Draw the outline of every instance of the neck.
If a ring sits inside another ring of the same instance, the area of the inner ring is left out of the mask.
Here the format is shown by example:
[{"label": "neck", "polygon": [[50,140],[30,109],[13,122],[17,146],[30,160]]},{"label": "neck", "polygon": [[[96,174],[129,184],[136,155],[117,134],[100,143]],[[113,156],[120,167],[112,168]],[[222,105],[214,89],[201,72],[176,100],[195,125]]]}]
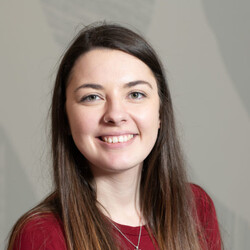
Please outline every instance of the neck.
[{"label": "neck", "polygon": [[95,175],[95,180],[97,191],[97,200],[100,205],[99,207],[103,213],[107,216],[112,220],[118,223],[133,226],[138,226],[140,223],[140,199],[139,194],[141,173],[142,166],[135,168],[131,169],[117,173],[111,173],[99,175]]}]

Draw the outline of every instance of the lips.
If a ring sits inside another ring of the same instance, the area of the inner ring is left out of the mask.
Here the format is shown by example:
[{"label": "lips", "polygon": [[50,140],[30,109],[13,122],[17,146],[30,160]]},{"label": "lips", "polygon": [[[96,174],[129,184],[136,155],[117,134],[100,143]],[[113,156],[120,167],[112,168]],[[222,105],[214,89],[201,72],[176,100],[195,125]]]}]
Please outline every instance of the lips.
[{"label": "lips", "polygon": [[126,142],[130,140],[134,137],[134,134],[127,134],[125,135],[109,136],[101,136],[100,139],[105,142],[110,144],[121,143]]}]

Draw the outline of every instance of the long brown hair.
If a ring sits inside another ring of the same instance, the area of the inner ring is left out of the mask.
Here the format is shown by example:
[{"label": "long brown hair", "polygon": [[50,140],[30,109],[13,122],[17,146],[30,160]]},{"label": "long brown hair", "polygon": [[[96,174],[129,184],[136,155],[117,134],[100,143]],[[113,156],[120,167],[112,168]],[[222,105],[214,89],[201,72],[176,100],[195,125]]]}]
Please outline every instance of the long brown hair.
[{"label": "long brown hair", "polygon": [[53,212],[61,218],[63,225],[68,249],[85,249],[89,250],[96,249],[118,249],[118,242],[116,246],[110,230],[109,222],[107,223],[96,205],[96,191],[92,184],[93,177],[87,162],[75,145],[69,131],[69,126],[65,110],[66,90],[69,77],[76,60],[83,54],[95,48],[106,48],[119,50],[135,56],[146,64],[152,71],[157,81],[160,104],[160,116],[161,124],[157,140],[153,149],[144,162],[141,179],[140,190],[140,203],[143,215],[151,232],[158,244],[160,249],[183,249],[188,250],[201,249],[201,232],[197,221],[194,203],[185,172],[183,160],[176,132],[172,103],[170,94],[162,66],[156,54],[150,45],[138,34],[126,28],[113,24],[99,23],[87,27],[80,31],[67,50],[62,59],[59,67],[55,83],[51,108],[52,128],[52,148],[55,190],[48,198],[21,219],[16,225],[12,232],[8,249],[10,249],[25,220],[35,213]]}]

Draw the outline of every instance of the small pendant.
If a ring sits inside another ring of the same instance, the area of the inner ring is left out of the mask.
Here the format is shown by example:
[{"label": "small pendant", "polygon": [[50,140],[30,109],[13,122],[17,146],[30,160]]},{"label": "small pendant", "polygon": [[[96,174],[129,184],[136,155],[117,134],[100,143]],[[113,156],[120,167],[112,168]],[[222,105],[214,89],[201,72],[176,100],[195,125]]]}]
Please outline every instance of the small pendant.
[{"label": "small pendant", "polygon": [[136,245],[135,250],[142,250],[138,248],[140,247],[139,246],[137,246]]}]

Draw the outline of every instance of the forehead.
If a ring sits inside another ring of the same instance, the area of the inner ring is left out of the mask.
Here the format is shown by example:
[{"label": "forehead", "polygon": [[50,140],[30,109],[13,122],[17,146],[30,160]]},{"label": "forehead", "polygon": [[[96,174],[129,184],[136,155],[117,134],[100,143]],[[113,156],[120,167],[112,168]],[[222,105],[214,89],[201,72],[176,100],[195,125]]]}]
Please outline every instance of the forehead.
[{"label": "forehead", "polygon": [[101,84],[110,83],[121,83],[128,82],[136,80],[141,80],[150,81],[157,88],[156,80],[150,68],[146,64],[136,57],[124,52],[117,50],[110,49],[96,48],[84,54],[78,58],[72,70],[70,79],[78,81],[80,79],[85,81],[92,82],[96,82]]}]

